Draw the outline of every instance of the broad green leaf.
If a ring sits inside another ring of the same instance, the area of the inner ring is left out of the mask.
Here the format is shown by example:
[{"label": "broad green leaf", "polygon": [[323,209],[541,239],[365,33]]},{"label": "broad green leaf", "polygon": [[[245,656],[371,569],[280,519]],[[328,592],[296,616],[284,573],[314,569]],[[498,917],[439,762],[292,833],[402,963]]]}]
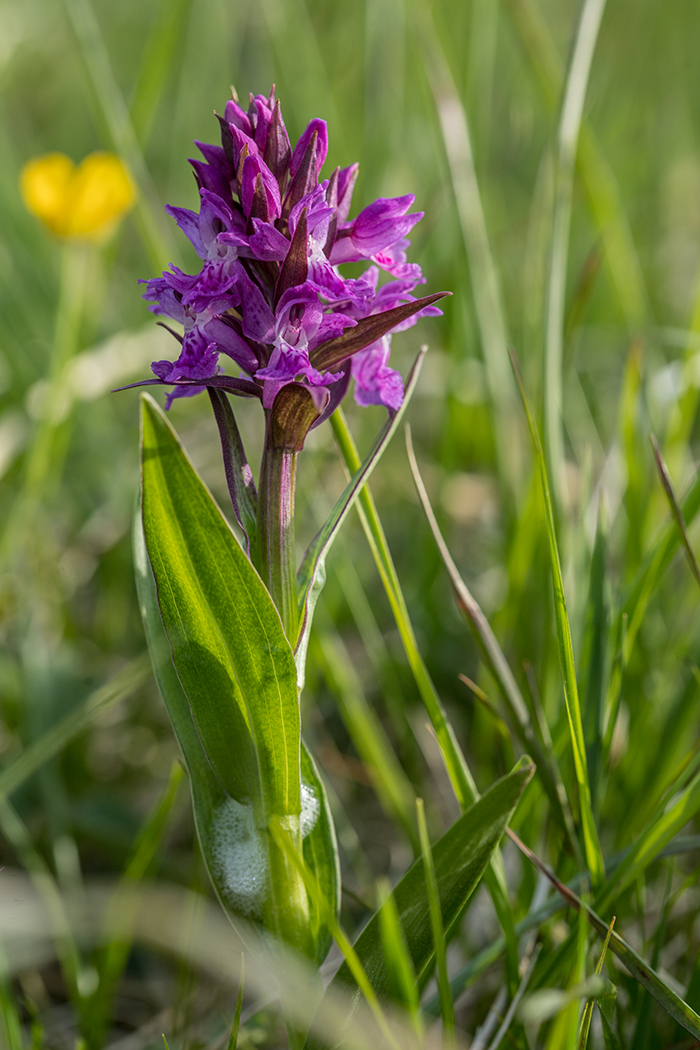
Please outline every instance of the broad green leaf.
[{"label": "broad green leaf", "polygon": [[[521,759],[512,773],[498,781],[472,806],[455,823],[434,845],[432,851],[445,935],[449,936],[484,873],[523,791],[535,770],[528,759]],[[423,861],[420,857],[409,869],[391,893],[398,914],[402,931],[418,982],[434,960],[434,946]],[[353,947],[379,1000],[387,999],[390,991],[390,981],[382,940],[381,907],[361,933]],[[353,1015],[360,1001],[360,992],[345,962],[328,987],[335,992],[347,992],[351,997],[348,1013],[348,1022]],[[320,1050],[321,1045],[312,1034],[305,1043],[305,1050]]]},{"label": "broad green leaf", "polygon": [[314,610],[326,580],[325,563],[328,553],[341,525],[349,513],[402,419],[416,385],[426,350],[422,349],[406,381],[403,405],[389,417],[364,461],[357,469],[335,505],[325,524],[310,544],[298,572],[299,603],[301,628],[296,653],[300,688],[303,687],[305,662]]},{"label": "broad green leaf", "polygon": [[190,705],[195,725],[214,773],[233,800],[262,810],[262,817],[300,815],[300,722],[294,658],[272,600],[211,495],[190,464],[172,428],[151,397],[142,396],[142,515],[146,546],[155,581],[160,612],[171,649],[173,662]]},{"label": "broad green leaf", "polygon": [[323,807],[310,789],[305,810],[302,805],[300,722],[294,658],[271,598],[214,501],[192,467],[162,412],[147,395],[142,404],[142,519],[147,552],[156,585],[158,605],[178,679],[183,687],[197,734],[213,772],[225,794],[204,827],[215,881],[234,912],[252,917],[312,959],[318,958],[321,922],[311,920],[305,887],[286,853],[267,832],[274,816],[294,851],[301,850],[303,831],[310,832]]},{"label": "broad green leaf", "polygon": [[[197,732],[188,701],[175,670],[157,602],[155,583],[147,555],[141,518],[138,514],[134,522],[134,559],[139,603],[156,680],[180,746],[189,775],[195,821],[202,853],[209,875],[223,908],[235,927],[237,914],[249,922],[262,923],[263,913],[244,876],[256,873],[250,868],[259,862],[264,843],[251,833],[245,820],[230,820],[225,841],[211,831],[221,824],[221,815],[241,813],[214,775]],[[312,759],[302,742],[301,751],[301,790],[307,801],[302,810],[312,823],[318,802],[318,816],[311,830],[303,839],[303,855],[334,911],[338,911],[340,880],[334,827],[325,791]],[[327,954],[331,941],[330,935],[320,924],[312,907],[309,922],[316,935],[315,961],[320,964]],[[243,876],[244,885],[235,886],[236,874]]]}]

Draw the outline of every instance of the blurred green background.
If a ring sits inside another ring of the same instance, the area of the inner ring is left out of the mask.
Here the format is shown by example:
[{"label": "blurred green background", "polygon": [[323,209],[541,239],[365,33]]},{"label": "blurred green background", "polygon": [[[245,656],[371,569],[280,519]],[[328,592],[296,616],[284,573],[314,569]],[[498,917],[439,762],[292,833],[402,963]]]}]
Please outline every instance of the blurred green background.
[{"label": "blurred green background", "polygon": [[[7,525],[0,555],[0,758],[5,765],[144,649],[131,568],[130,523],[138,487],[138,393],[108,391],[148,375],[150,361],[173,351],[147,311],[137,283],[172,262],[195,268],[194,252],[161,210],[164,203],[197,207],[196,186],[185,158],[196,155],[193,139],[217,142],[217,119],[234,84],[242,99],[275,83],[292,141],[315,115],[328,120],[330,149],[325,171],[360,160],[354,213],[379,196],[413,193],[426,218],[415,228],[410,258],[423,266],[427,292],[451,289],[443,314],[395,338],[392,360],[405,374],[422,341],[431,348],[408,416],[429,491],[460,570],[484,608],[522,681],[536,684],[562,762],[570,766],[553,631],[546,539],[524,422],[505,356],[506,342],[518,351],[530,400],[541,414],[545,403],[544,350],[559,115],[566,66],[580,5],[569,0],[258,0],[121,0],[0,0],[0,517]],[[610,529],[607,592],[619,606],[667,512],[647,435],[656,431],[681,494],[692,477],[700,364],[700,64],[700,7],[692,0],[608,0],[587,88],[566,267],[562,400],[566,465],[559,516],[568,596],[577,648],[583,645],[588,572],[599,501],[605,502]],[[163,789],[177,749],[153,683],[147,682],[108,709],[11,797],[37,851],[56,867],[56,842],[74,842],[86,875],[120,873],[145,816]],[[697,583],[678,560],[649,605],[624,681],[601,824],[605,852],[620,848],[653,807],[670,773],[696,743],[698,724]],[[24,208],[17,185],[22,164],[36,155],[61,150],[77,162],[96,149],[117,150],[140,184],[140,203],[107,246],[90,254],[69,380],[49,428],[53,451],[40,498],[20,515],[29,450],[49,412],[45,395],[59,302],[63,248]],[[413,490],[402,439],[399,435],[371,481],[426,661],[482,789],[512,762],[510,739],[457,676],[463,672],[491,690],[455,606]],[[320,637],[337,628],[368,698],[381,715],[413,784],[430,799],[435,831],[456,812],[430,742],[391,613],[359,525],[353,519],[333,554],[319,621]],[[312,648],[306,702],[306,730],[336,795],[347,882],[360,897],[373,893],[370,874],[396,876],[410,860],[407,842],[379,808],[336,701],[338,690],[319,646]],[[300,554],[344,480],[329,428],[315,432],[300,466]],[[223,506],[225,489],[215,428],[205,398],[176,402],[170,418]],[[173,826],[152,873],[192,886],[204,886],[184,790]],[[381,412],[347,406],[351,425],[363,450],[381,424]],[[697,947],[694,921],[672,964],[686,983]],[[251,457],[261,448],[260,419],[247,403],[240,418]],[[533,836],[547,831],[542,799],[530,806]],[[27,866],[15,842],[6,846],[5,864]],[[487,936],[476,921],[466,943],[474,948]],[[365,913],[350,900],[349,925]],[[154,1009],[173,991],[153,993]]]}]

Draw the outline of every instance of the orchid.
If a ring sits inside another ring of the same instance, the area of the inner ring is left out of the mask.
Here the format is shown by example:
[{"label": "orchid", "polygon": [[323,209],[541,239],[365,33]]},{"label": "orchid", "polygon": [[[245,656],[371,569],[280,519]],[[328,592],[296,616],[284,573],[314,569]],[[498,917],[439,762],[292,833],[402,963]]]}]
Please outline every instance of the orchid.
[{"label": "orchid", "polygon": [[[152,369],[159,382],[181,386],[167,399],[199,391],[221,371],[220,354],[227,356],[258,385],[263,406],[270,410],[281,387],[292,382],[314,391],[319,419],[333,403],[330,389],[350,372],[355,381],[355,400],[361,405],[378,404],[394,412],[402,403],[402,380],[387,366],[392,333],[405,326],[407,319],[441,312],[431,305],[444,293],[418,300],[406,293],[424,280],[419,265],[406,262],[407,235],[424,213],[408,211],[415,200],[412,194],[390,199],[381,198],[348,219],[358,165],[335,170],[328,179],[318,181],[329,148],[326,122],[314,118],[292,149],[273,88],[269,96],[253,96],[246,112],[235,98],[227,103],[220,121],[222,146],[197,144],[205,161],[191,160],[200,193],[200,213],[177,207],[167,208],[203,262],[199,274],[186,275],[174,267],[147,284],[146,296],[155,312],[183,324],[182,348],[176,362],[155,362]],[[385,326],[367,328],[366,337],[352,339],[343,357],[343,339],[361,318],[385,314]],[[338,267],[343,263],[365,260],[373,264],[361,278],[344,277]],[[321,356],[325,343],[334,345],[334,363],[320,369],[310,355]],[[377,290],[379,268],[398,279]],[[399,320],[388,312],[400,302],[411,305]]]},{"label": "orchid", "polygon": [[[143,401],[141,514],[136,531],[137,573],[144,621],[161,689],[191,775],[195,815],[210,876],[231,918],[251,921],[320,964],[330,946],[328,916],[337,912],[339,893],[336,846],[322,782],[302,741],[299,699],[314,608],[325,578],[324,560],[341,524],[394,433],[417,378],[422,352],[405,386],[401,375],[389,366],[392,334],[441,311],[434,304],[449,292],[416,298],[414,291],[424,280],[419,265],[406,262],[407,235],[423,213],[410,211],[413,195],[378,200],[350,218],[357,164],[321,177],[329,146],[325,121],[314,118],[292,148],[275,94],[252,97],[247,111],[231,99],[220,118],[221,146],[198,144],[203,160],[192,160],[200,198],[199,212],[173,206],[167,209],[202,261],[197,274],[173,267],[147,282],[144,297],[178,342],[177,355],[152,363],[153,378],[134,385],[160,384],[169,387],[166,410],[176,398],[207,391],[218,427],[230,499],[243,541],[238,542],[186,458],[165,418],[152,400]],[[389,415],[374,445],[297,567],[295,544],[295,480],[297,459],[309,431],[334,414],[353,380],[357,404],[385,406]],[[228,395],[259,399],[265,417],[265,441],[256,486]],[[315,870],[328,911],[319,910],[299,873],[300,857]],[[359,278],[342,274],[342,263],[368,262]],[[256,870],[254,885],[241,886],[242,871]],[[221,857],[236,854],[235,879]]]}]

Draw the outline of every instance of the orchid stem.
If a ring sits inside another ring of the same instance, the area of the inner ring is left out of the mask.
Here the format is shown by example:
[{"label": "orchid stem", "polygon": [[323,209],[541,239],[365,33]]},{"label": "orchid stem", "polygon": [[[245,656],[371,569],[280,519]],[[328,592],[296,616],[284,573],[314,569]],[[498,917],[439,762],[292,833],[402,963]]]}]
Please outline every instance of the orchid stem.
[{"label": "orchid stem", "polygon": [[296,570],[294,502],[297,452],[289,448],[273,447],[268,439],[263,456],[259,490],[259,512],[261,575],[279,612],[284,629],[291,644],[295,644],[298,624],[298,606]]}]

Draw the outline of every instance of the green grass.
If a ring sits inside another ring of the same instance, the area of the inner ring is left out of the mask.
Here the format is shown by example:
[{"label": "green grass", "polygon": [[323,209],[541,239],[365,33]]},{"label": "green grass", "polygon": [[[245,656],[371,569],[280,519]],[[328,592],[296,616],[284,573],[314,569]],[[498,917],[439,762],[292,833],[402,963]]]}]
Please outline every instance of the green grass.
[{"label": "green grass", "polygon": [[[316,0],[106,2],[97,0],[0,4],[0,322],[0,774],[3,901],[26,900],[22,913],[0,906],[0,1043],[14,1049],[83,1045],[96,1050],[137,1032],[139,1047],[208,1048],[284,1046],[283,1024],[250,955],[238,1006],[240,954],[210,900],[189,807],[169,779],[178,751],[154,683],[143,671],[144,644],[131,565],[130,524],[138,486],[137,393],[108,390],[147,374],[149,360],[167,353],[135,283],[169,262],[195,266],[192,250],[162,212],[162,203],[195,206],[195,187],[186,160],[195,138],[213,142],[231,83],[244,96],[275,84],[293,137],[317,114],[329,120],[330,166],[361,161],[355,209],[377,197],[414,192],[424,216],[410,251],[427,276],[426,293],[450,288],[441,320],[425,321],[394,340],[395,361],[406,375],[423,341],[431,346],[407,418],[433,522],[417,499],[402,435],[397,434],[329,556],[301,706],[306,740],[328,784],[340,845],[344,894],[340,926],[351,939],[428,842],[414,810],[420,796],[432,842],[526,750],[539,766],[512,823],[517,835],[582,903],[582,919],[508,839],[439,958],[438,979],[417,988],[394,912],[383,925],[396,999],[380,1023],[417,1046],[442,1005],[448,1043],[453,1000],[456,1030],[481,1046],[563,1047],[613,1045],[649,1049],[694,1045],[692,1011],[700,1011],[698,850],[700,687],[697,552],[700,191],[695,67],[700,13],[692,2],[546,0],[379,0],[335,5]],[[62,249],[22,207],[17,176],[27,158],[58,149],[78,160],[94,149],[118,149],[141,190],[139,205],[109,245],[88,255]],[[375,436],[384,418],[347,403],[344,418],[314,433],[299,464],[299,555]],[[170,419],[223,507],[227,498],[215,424],[205,397],[176,403]],[[614,1004],[591,985],[612,915],[617,918],[602,972],[618,990]],[[236,417],[253,463],[261,444],[259,420],[245,403]],[[542,451],[534,447],[507,353],[513,346]],[[130,921],[117,933],[94,903],[105,888]],[[130,891],[154,894],[148,922],[133,919]],[[111,341],[130,333],[130,364]],[[448,576],[431,525],[452,557]],[[46,389],[55,414],[40,415]],[[445,941],[433,906],[435,937]]]}]

